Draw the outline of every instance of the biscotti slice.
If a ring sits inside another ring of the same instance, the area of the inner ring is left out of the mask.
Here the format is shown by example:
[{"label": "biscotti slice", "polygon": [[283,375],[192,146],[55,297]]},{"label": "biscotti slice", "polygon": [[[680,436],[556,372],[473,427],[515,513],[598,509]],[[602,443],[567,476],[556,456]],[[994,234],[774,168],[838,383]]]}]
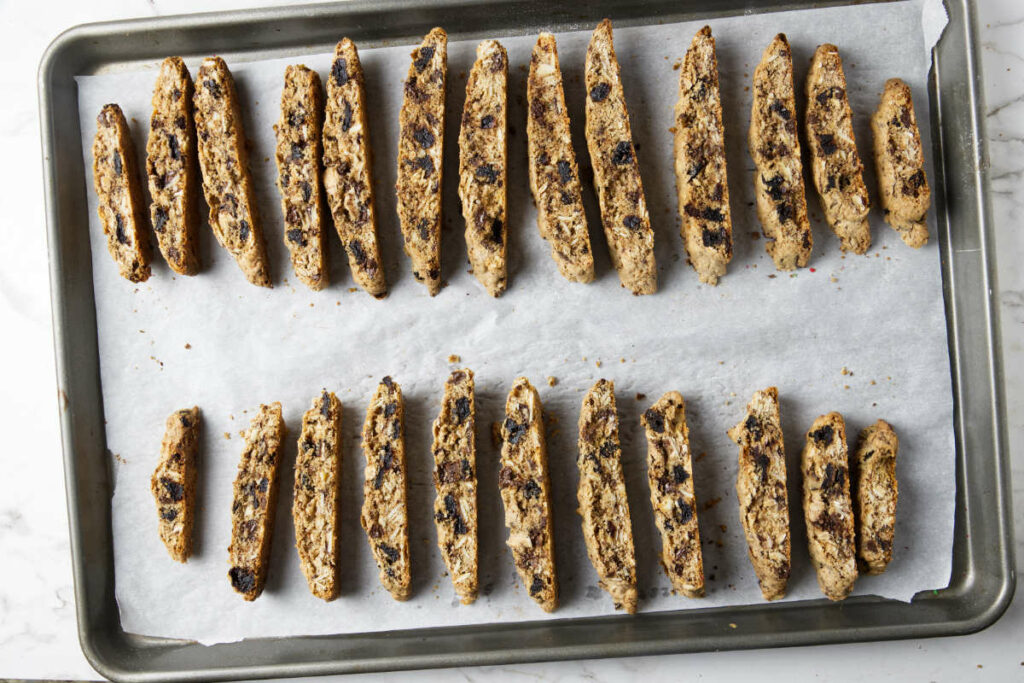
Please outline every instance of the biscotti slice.
[{"label": "biscotti slice", "polygon": [[180,57],[168,57],[162,63],[153,92],[149,138],[147,144],[147,170],[149,190],[151,196],[150,215],[160,250],[171,269],[180,275],[194,275],[199,271],[198,244],[199,218],[197,196],[198,171],[196,137],[193,116],[193,85],[190,74]]},{"label": "biscotti slice", "polygon": [[927,214],[930,204],[931,194],[925,171],[924,152],[916,119],[910,88],[901,79],[891,79],[886,82],[879,106],[872,118],[876,172],[878,178],[881,204],[886,222],[895,229],[906,244],[914,248],[922,247],[928,241]]},{"label": "biscotti slice", "polygon": [[501,427],[502,442],[499,477],[499,486],[505,512],[505,524],[509,531],[507,543],[512,552],[516,569],[530,596],[548,613],[558,607],[558,584],[555,564],[552,513],[542,407],[538,393],[524,376],[515,381],[506,403],[505,417]]},{"label": "biscotti slice", "polygon": [[636,565],[632,529],[621,459],[618,418],[616,407],[613,382],[601,378],[590,390],[583,400],[579,422],[578,456],[579,480],[577,492],[578,512],[582,519],[583,534],[588,556],[598,575],[600,587],[608,592],[616,609],[622,609],[631,614],[636,613],[637,603]]},{"label": "biscotti slice", "polygon": [[618,271],[621,284],[637,295],[653,293],[657,290],[654,239],[631,132],[629,117],[620,76],[620,70],[613,45],[611,20],[604,19],[594,31],[587,50],[585,63],[586,103],[586,138],[592,165],[603,225],[612,262]]},{"label": "biscotti slice", "polygon": [[651,502],[657,527],[661,533],[662,543],[660,561],[676,592],[691,598],[704,597],[705,584],[692,465],[683,397],[677,392],[672,391],[665,394],[642,415],[648,447],[648,478]]},{"label": "biscotti slice", "polygon": [[816,419],[807,434],[802,456],[803,490],[803,504],[810,556],[817,573],[818,583],[825,596],[834,601],[845,599],[852,590],[857,576],[854,529],[854,519],[850,494],[848,456],[844,420],[839,413],[833,412]]},{"label": "biscotti slice", "polygon": [[98,198],[98,213],[110,253],[118,267],[120,275],[132,282],[142,282],[149,279],[151,254],[149,240],[144,227],[145,216],[133,142],[121,108],[116,104],[106,104],[97,118],[97,131],[92,149],[94,185]]},{"label": "biscotti slice", "polygon": [[727,177],[724,135],[715,42],[709,26],[704,26],[694,37],[683,61],[680,73],[678,101],[675,108],[674,163],[682,237],[691,264],[702,282],[713,285],[726,273],[726,267],[732,257],[732,228]]},{"label": "biscotti slice", "polygon": [[821,200],[826,221],[839,239],[841,250],[863,255],[871,245],[871,236],[868,215],[870,202],[862,174],[863,166],[856,147],[852,123],[852,114],[847,96],[847,86],[840,55],[835,45],[823,44],[818,47],[813,57],[806,81],[807,106],[806,115],[806,137],[810,148],[812,177]]},{"label": "biscotti slice", "polygon": [[323,289],[328,283],[328,275],[325,263],[325,241],[320,186],[321,113],[323,106],[323,94],[319,75],[303,65],[290,65],[286,68],[281,101],[281,113],[279,121],[274,127],[276,138],[277,183],[281,198],[281,206],[284,219],[284,238],[297,278],[314,291]]},{"label": "biscotti slice", "polygon": [[737,483],[737,493],[741,520],[748,546],[749,557],[765,599],[774,600],[784,597],[791,570],[791,542],[786,482],[786,467],[777,391],[773,386],[755,393],[747,406],[745,418],[727,433],[740,447]]},{"label": "biscotti slice", "polygon": [[553,259],[562,276],[572,282],[588,283],[594,279],[594,263],[582,198],[582,189],[575,153],[573,148],[555,37],[549,33],[541,33],[533,50],[527,84],[527,131],[530,187],[538,212],[537,223],[540,236],[548,241]]},{"label": "biscotti slice", "polygon": [[425,284],[431,297],[440,292],[440,237],[442,218],[442,157],[444,132],[447,65],[447,35],[442,28],[434,28],[426,36],[420,46],[411,53],[412,60],[405,83],[400,119],[397,180],[397,206],[405,251],[410,258],[415,279]]},{"label": "biscotti slice", "polygon": [[459,192],[465,224],[465,236],[469,261],[474,275],[492,296],[500,296],[507,287],[506,241],[507,231],[507,86],[508,59],[504,47],[496,41],[488,40],[478,45],[476,61],[468,77],[459,141]]},{"label": "biscotti slice", "polygon": [[262,593],[266,580],[274,528],[285,427],[280,403],[276,402],[268,405],[261,405],[244,436],[244,446],[233,487],[232,521],[231,542],[228,550],[230,569],[228,575],[232,586],[247,601],[255,600]]},{"label": "biscotti slice", "polygon": [[219,57],[210,57],[203,60],[197,75],[197,86],[194,98],[194,112],[203,189],[209,212],[209,223],[219,244],[231,254],[250,283],[265,287],[272,287],[268,269],[266,248],[249,165],[249,157],[238,98],[233,78],[224,61]]},{"label": "biscotti slice", "polygon": [[478,543],[475,420],[475,389],[473,372],[468,369],[458,369],[451,373],[445,385],[440,414],[433,424],[433,441],[432,450],[435,467],[433,479],[437,495],[434,505],[434,517],[437,529],[438,545],[452,581],[456,593],[464,605],[476,601],[478,590]]},{"label": "biscotti slice", "polygon": [[355,44],[345,37],[337,45],[328,81],[323,134],[324,185],[336,229],[346,252],[354,281],[370,295],[380,299],[387,295],[387,287],[378,240],[371,155],[363,72]]},{"label": "biscotti slice", "polygon": [[779,33],[765,51],[753,75],[753,100],[748,142],[749,150],[755,166],[755,186],[757,214],[767,241],[765,248],[779,270],[790,270],[806,266],[813,246],[813,238],[808,220],[794,97],[792,55],[785,35]]},{"label": "biscotti slice", "polygon": [[404,405],[400,387],[389,376],[382,379],[370,403],[362,433],[362,446],[366,459],[364,474],[364,499],[360,520],[379,571],[380,581],[396,600],[403,601],[410,597],[410,572],[407,501],[407,486],[404,438]]},{"label": "biscotti slice", "polygon": [[159,517],[158,529],[160,537],[172,559],[185,563],[191,554],[195,512],[198,446],[198,436],[200,416],[198,407],[175,411],[166,421],[160,460],[151,478],[151,490],[155,500]]},{"label": "biscotti slice", "polygon": [[301,568],[313,595],[325,600],[333,600],[339,593],[338,577],[339,555],[339,499],[341,475],[341,429],[342,405],[333,393],[325,390],[313,402],[311,407],[303,416],[295,467],[292,510],[296,542]]},{"label": "biscotti slice", "polygon": [[892,558],[898,494],[898,485],[895,469],[899,440],[891,425],[883,420],[879,420],[861,432],[853,464],[853,499],[857,532],[857,551],[859,567],[865,574],[878,574],[883,573]]}]

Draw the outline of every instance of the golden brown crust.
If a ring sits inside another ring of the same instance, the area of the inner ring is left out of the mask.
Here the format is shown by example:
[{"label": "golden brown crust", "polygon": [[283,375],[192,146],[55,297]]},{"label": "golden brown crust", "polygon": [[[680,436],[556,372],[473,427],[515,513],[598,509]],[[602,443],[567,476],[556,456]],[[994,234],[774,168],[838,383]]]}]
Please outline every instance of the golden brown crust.
[{"label": "golden brown crust", "polygon": [[158,532],[172,560],[185,563],[191,555],[195,517],[196,486],[200,413],[197,407],[176,411],[167,418],[159,462],[151,478],[151,491],[155,499],[159,518]]},{"label": "golden brown crust", "polygon": [[881,574],[892,559],[898,495],[898,484],[895,468],[899,444],[898,437],[890,424],[879,419],[875,424],[862,431],[853,463],[852,474],[854,485],[854,509],[857,528],[857,547],[858,561],[861,571],[868,574]]}]

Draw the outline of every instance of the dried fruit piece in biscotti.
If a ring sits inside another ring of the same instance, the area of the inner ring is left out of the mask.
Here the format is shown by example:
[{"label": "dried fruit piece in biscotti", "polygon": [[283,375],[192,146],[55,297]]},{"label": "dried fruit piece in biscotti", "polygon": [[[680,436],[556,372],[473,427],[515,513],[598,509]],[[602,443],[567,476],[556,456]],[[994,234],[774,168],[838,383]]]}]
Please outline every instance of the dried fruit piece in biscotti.
[{"label": "dried fruit piece in biscotti", "polygon": [[468,77],[459,141],[459,192],[465,224],[465,236],[470,265],[475,276],[492,296],[501,296],[507,285],[507,94],[508,59],[504,47],[496,41],[486,40],[477,47],[477,58]]},{"label": "dried fruit piece in biscotti", "polygon": [[328,275],[325,263],[325,239],[320,187],[320,132],[323,96],[319,74],[302,65],[290,65],[286,68],[281,100],[281,116],[274,128],[276,136],[276,161],[278,172],[277,183],[281,198],[281,205],[284,222],[284,238],[297,278],[312,290],[321,290],[328,285]]},{"label": "dried fruit piece in biscotti", "polygon": [[387,287],[378,240],[372,171],[372,156],[369,144],[368,116],[363,72],[355,44],[345,37],[337,44],[327,84],[327,96],[323,134],[324,185],[336,229],[347,254],[354,281],[370,295],[380,299],[387,295]]},{"label": "dried fruit piece in biscotti", "polygon": [[558,583],[555,564],[553,530],[553,512],[550,502],[550,484],[543,421],[543,410],[538,393],[524,376],[515,381],[506,403],[505,416],[500,429],[502,443],[499,476],[499,486],[505,512],[505,524],[509,531],[507,543],[512,552],[516,569],[530,596],[548,613],[558,607]]},{"label": "dried fruit piece in biscotti", "polygon": [[732,257],[732,228],[727,177],[724,134],[715,43],[710,27],[704,26],[694,37],[684,58],[680,73],[679,98],[675,109],[674,164],[683,242],[691,264],[702,282],[713,285],[726,273],[726,267]]},{"label": "dried fruit piece in biscotti", "polygon": [[279,474],[282,457],[282,442],[285,435],[285,426],[280,403],[276,402],[268,405],[261,405],[244,436],[244,446],[233,488],[231,543],[228,549],[230,569],[228,575],[232,586],[247,601],[255,600],[263,591],[267,575],[273,534],[279,485]]},{"label": "dried fruit piece in biscotti", "polygon": [[300,566],[313,595],[325,600],[333,600],[339,593],[338,577],[339,555],[339,503],[341,472],[341,429],[342,405],[333,393],[325,390],[313,402],[311,407],[303,416],[295,467],[292,512]]},{"label": "dried fruit piece in biscotti", "polygon": [[404,441],[404,403],[400,387],[389,376],[382,379],[370,403],[362,433],[362,447],[366,458],[363,505],[360,520],[378,568],[381,583],[396,600],[403,601],[410,597],[410,569],[408,526],[406,463]]},{"label": "dried fruit piece in biscotti", "polygon": [[198,171],[197,143],[193,118],[193,84],[188,70],[180,57],[168,57],[162,62],[153,93],[149,137],[147,143],[147,170],[149,190],[151,196],[150,215],[160,250],[171,269],[180,275],[194,275],[199,271],[198,244],[199,214],[197,197]]},{"label": "dried fruit piece in biscotti", "polygon": [[665,394],[642,415],[648,447],[648,478],[651,502],[656,524],[661,534],[662,542],[660,561],[676,592],[691,598],[704,597],[705,587],[696,498],[694,490],[692,460],[689,445],[683,397],[677,392],[672,391]]},{"label": "dried fruit piece in biscotti", "polygon": [[203,60],[197,75],[194,108],[203,191],[210,212],[209,223],[218,243],[232,255],[248,281],[256,286],[271,287],[264,237],[255,195],[239,102],[233,78],[224,61],[219,57],[210,57]]},{"label": "dried fruit piece in biscotti", "polygon": [[578,457],[579,479],[577,496],[585,543],[589,558],[599,577],[599,584],[612,598],[615,607],[633,615],[637,607],[636,563],[631,522],[621,461],[621,451],[613,382],[601,378],[590,390],[584,399],[579,420]]},{"label": "dried fruit piece in biscotti", "polygon": [[478,591],[478,543],[475,420],[475,388],[473,372],[468,369],[458,369],[451,373],[445,385],[440,414],[433,424],[433,440],[432,451],[435,467],[433,479],[437,494],[434,506],[434,517],[437,529],[439,549],[452,580],[455,591],[463,604],[469,604],[475,601]]},{"label": "dried fruit piece in biscotti", "polygon": [[906,244],[914,248],[922,247],[928,241],[927,214],[930,204],[931,194],[925,171],[924,152],[916,119],[910,88],[901,79],[891,79],[886,82],[879,106],[872,118],[871,124],[874,135],[874,149],[881,204],[886,222],[895,229]]},{"label": "dried fruit piece in biscotti", "polygon": [[527,131],[530,187],[538,210],[537,224],[540,235],[549,243],[552,257],[561,275],[569,281],[585,283],[594,280],[594,263],[582,198],[582,188],[575,153],[573,148],[555,37],[549,33],[541,33],[533,50],[527,84]]},{"label": "dried fruit piece in biscotti", "polygon": [[176,411],[167,419],[162,443],[160,460],[151,478],[151,490],[155,500],[159,517],[159,535],[172,559],[185,563],[191,554],[195,512],[198,447],[198,436],[200,416],[198,407]]},{"label": "dried fruit piece in biscotti", "polygon": [[755,166],[755,188],[757,211],[767,243],[766,248],[778,270],[793,270],[807,264],[814,243],[808,220],[797,126],[793,81],[792,54],[785,35],[779,33],[765,51],[753,75],[753,100],[748,142],[749,150]]},{"label": "dried fruit piece in biscotti", "polygon": [[895,469],[899,440],[891,425],[883,420],[879,420],[861,432],[852,468],[852,490],[856,524],[858,563],[862,572],[869,574],[881,574],[892,559],[898,494],[898,485]]},{"label": "dried fruit piece in biscotti", "polygon": [[806,81],[807,106],[806,115],[806,136],[810,151],[812,176],[821,201],[826,220],[839,239],[842,250],[862,254],[871,246],[871,236],[868,216],[870,201],[862,175],[863,167],[856,147],[852,123],[852,114],[847,97],[847,86],[840,55],[835,45],[823,44],[818,47],[813,57]]},{"label": "dried fruit piece in biscotti", "polygon": [[425,284],[431,297],[440,292],[440,236],[442,217],[442,184],[447,58],[447,34],[440,28],[433,28],[411,55],[412,61],[404,87],[404,96],[400,117],[397,181],[397,208],[404,241],[404,248],[411,261],[414,277]]},{"label": "dried fruit piece in biscotti", "polygon": [[586,138],[594,173],[594,182],[611,259],[618,272],[622,285],[637,295],[654,293],[657,289],[654,239],[632,136],[627,108],[620,76],[620,70],[613,46],[611,21],[605,18],[595,29],[588,47],[585,64],[586,102]]},{"label": "dried fruit piece in biscotti", "polygon": [[745,418],[727,433],[740,447],[737,483],[737,494],[741,520],[748,546],[749,557],[765,599],[774,600],[784,597],[791,570],[791,542],[786,481],[786,467],[777,390],[774,386],[755,393],[747,406]]},{"label": "dried fruit piece in biscotti", "polygon": [[853,513],[850,493],[848,456],[844,420],[839,413],[833,412],[816,419],[807,434],[801,464],[803,479],[803,504],[810,556],[817,573],[818,583],[825,596],[834,601],[845,599],[852,590],[857,576]]},{"label": "dried fruit piece in biscotti", "polygon": [[151,253],[149,239],[144,226],[145,217],[134,147],[128,126],[120,107],[116,104],[106,104],[97,118],[97,131],[92,148],[94,185],[98,198],[98,213],[109,251],[118,267],[120,275],[132,282],[143,282],[149,278]]}]

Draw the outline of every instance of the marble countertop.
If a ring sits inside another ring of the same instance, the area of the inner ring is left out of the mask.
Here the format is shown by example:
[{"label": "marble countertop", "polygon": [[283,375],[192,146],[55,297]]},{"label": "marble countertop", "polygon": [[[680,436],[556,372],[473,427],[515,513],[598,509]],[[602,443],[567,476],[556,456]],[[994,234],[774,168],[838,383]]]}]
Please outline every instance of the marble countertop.
[{"label": "marble countertop", "polygon": [[[35,80],[38,59],[49,42],[65,28],[85,22],[247,6],[242,0],[147,0],[94,0],[84,3],[59,0],[42,10],[34,3],[0,1],[0,53],[6,66],[0,74],[5,96],[0,112],[0,158],[4,159],[0,200],[0,253],[7,254],[0,276],[0,375],[4,390],[0,395],[0,433],[5,434],[0,482],[0,678],[98,679],[80,651],[77,637],[56,406],[47,263]],[[1019,634],[1024,631],[1024,590],[1020,592],[1002,620],[979,634],[962,637],[788,649],[553,663],[410,673],[403,678],[427,681],[492,677],[552,681],[629,679],[638,676],[654,680],[679,680],[712,677],[717,680],[748,680],[753,670],[763,679],[895,680],[1024,679],[1024,657]],[[993,218],[995,222],[1010,452],[1016,455],[1024,444],[1024,273],[1017,261],[1024,253],[1024,80],[1024,5],[1017,0],[978,0],[991,169]],[[1012,463],[1016,557],[1024,565],[1024,461],[1017,457]],[[385,680],[386,674],[345,678]]]}]

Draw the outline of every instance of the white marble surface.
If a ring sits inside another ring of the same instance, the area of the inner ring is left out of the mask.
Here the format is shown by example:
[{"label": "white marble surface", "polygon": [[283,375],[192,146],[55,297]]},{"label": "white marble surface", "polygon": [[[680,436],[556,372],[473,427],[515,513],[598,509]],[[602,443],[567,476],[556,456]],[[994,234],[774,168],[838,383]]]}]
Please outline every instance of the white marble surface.
[{"label": "white marble surface", "polygon": [[[58,0],[43,8],[37,3],[0,1],[0,82],[5,101],[0,108],[0,217],[0,252],[5,256],[0,278],[0,433],[5,434],[0,481],[0,678],[97,678],[79,650],[76,631],[57,426],[35,86],[37,60],[51,39],[65,28],[83,22],[246,6],[242,1],[93,0],[87,3]],[[550,681],[625,680],[638,676],[653,680],[697,679],[748,680],[754,670],[763,679],[894,680],[1019,680],[1024,677],[1024,652],[1019,635],[1024,627],[1024,598],[1018,597],[1002,620],[984,632],[966,637],[809,648],[556,663],[412,673],[403,678],[424,681],[489,678]],[[1024,187],[1024,5],[1017,0],[978,0],[992,174],[992,203],[998,247],[999,284],[1011,454],[1024,446],[1024,271],[1015,266],[1024,252]],[[1024,563],[1024,462],[1018,457],[1013,464],[1017,563]],[[344,680],[387,679],[386,675],[368,675]]]}]

